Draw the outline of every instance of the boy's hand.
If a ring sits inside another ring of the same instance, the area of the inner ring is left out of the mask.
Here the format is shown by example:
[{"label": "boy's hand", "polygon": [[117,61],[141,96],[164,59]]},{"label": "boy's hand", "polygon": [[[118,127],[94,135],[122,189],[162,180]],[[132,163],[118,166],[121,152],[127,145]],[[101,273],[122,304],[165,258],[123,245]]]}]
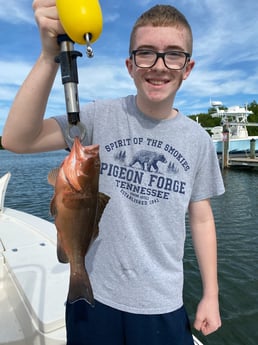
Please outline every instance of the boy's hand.
[{"label": "boy's hand", "polygon": [[219,311],[219,307],[218,298],[207,298],[203,297],[198,306],[194,323],[194,328],[202,332],[205,336],[211,334],[211,333],[216,331],[217,329],[221,327],[221,320]]},{"label": "boy's hand", "polygon": [[42,45],[42,54],[45,58],[49,58],[52,60],[55,56],[59,54],[60,49],[57,40],[57,36],[64,33],[61,23],[59,19],[55,0],[33,0],[33,7],[36,21],[38,25],[40,33]]}]

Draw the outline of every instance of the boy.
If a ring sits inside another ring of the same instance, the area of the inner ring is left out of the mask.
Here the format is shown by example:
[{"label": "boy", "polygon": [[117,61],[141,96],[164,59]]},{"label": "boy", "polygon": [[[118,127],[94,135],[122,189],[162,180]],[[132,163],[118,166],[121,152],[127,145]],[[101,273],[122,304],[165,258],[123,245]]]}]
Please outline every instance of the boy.
[{"label": "boy", "polygon": [[[173,105],[175,96],[182,83],[190,74],[194,64],[192,58],[192,34],[190,26],[184,16],[172,6],[158,5],[147,11],[137,20],[131,34],[129,56],[126,60],[126,67],[136,86],[137,94],[114,100],[98,101],[85,105],[80,112],[81,121],[86,126],[87,134],[83,144],[100,143],[101,172],[99,189],[111,197],[102,217],[99,236],[87,255],[86,262],[96,301],[96,307],[92,308],[82,300],[66,306],[67,345],[101,345],[105,344],[120,345],[192,345],[193,341],[187,315],[182,301],[183,279],[183,256],[185,233],[185,216],[188,211],[193,241],[200,269],[203,286],[203,296],[198,306],[194,327],[207,336],[221,326],[218,301],[216,242],[216,231],[209,199],[224,192],[223,184],[213,143],[207,133],[197,124],[181,114]],[[42,53],[17,95],[9,114],[5,127],[2,140],[5,147],[16,152],[35,152],[60,149],[72,146],[73,140],[67,133],[66,115],[43,120],[48,98],[58,67],[54,60],[60,51],[55,38],[63,32],[57,13],[54,0],[35,0],[33,5],[42,40]]]}]

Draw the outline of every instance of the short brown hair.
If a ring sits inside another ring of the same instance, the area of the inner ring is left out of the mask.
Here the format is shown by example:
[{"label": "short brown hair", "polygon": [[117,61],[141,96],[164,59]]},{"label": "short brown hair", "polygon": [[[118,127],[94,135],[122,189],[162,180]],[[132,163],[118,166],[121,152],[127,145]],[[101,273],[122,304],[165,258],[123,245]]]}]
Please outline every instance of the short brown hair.
[{"label": "short brown hair", "polygon": [[170,26],[180,26],[186,29],[189,33],[189,53],[192,54],[192,48],[193,42],[192,31],[190,25],[184,15],[174,7],[169,5],[156,5],[142,14],[137,20],[134,25],[131,33],[130,40],[129,55],[133,49],[133,46],[136,32],[139,27],[150,26],[158,27],[159,26],[163,27]]}]

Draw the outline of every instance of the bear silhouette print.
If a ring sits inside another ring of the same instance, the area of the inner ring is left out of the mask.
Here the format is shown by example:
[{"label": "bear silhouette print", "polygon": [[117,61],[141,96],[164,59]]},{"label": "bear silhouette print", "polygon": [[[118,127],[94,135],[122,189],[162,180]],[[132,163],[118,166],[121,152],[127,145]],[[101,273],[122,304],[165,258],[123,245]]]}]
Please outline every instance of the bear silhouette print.
[{"label": "bear silhouette print", "polygon": [[167,161],[164,155],[163,154],[159,154],[155,152],[146,150],[139,150],[134,156],[129,166],[132,167],[137,164],[139,164],[142,170],[150,172],[153,171],[158,172],[159,170],[158,166],[158,162],[167,163]]}]

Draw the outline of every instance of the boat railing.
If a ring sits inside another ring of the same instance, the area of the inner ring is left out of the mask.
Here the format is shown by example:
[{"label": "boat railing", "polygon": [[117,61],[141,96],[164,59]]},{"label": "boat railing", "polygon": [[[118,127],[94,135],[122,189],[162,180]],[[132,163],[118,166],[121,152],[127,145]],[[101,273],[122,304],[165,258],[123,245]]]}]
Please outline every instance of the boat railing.
[{"label": "boat railing", "polygon": [[4,209],[4,204],[6,191],[11,175],[10,171],[0,178],[0,213],[2,213]]},{"label": "boat railing", "polygon": [[254,126],[252,127],[258,126],[258,123],[252,122],[247,122],[249,123],[243,122],[226,122],[227,125],[234,126],[232,125],[237,126],[244,126],[242,125],[247,126]]}]

